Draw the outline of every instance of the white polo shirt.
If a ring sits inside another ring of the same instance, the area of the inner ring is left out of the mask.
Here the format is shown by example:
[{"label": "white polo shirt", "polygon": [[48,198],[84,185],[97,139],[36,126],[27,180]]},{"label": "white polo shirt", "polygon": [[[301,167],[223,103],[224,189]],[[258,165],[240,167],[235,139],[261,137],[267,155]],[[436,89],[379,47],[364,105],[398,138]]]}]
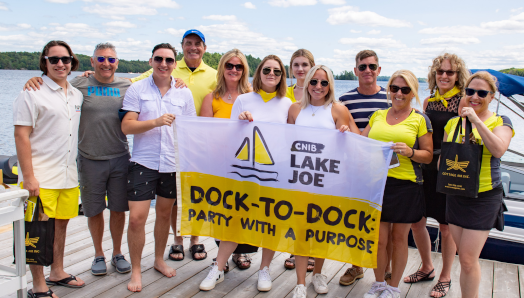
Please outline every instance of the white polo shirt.
[{"label": "white polo shirt", "polygon": [[[171,87],[163,97],[154,82],[153,75],[147,78],[132,84],[125,93],[123,104],[123,110],[131,111],[139,113],[138,121],[143,121],[156,119],[167,113],[173,114],[177,116],[183,115],[192,116],[196,116],[196,111],[191,91],[187,88],[175,88],[175,79],[171,76]],[[176,172],[176,168],[173,127],[165,126],[157,127],[143,133],[134,135],[132,156],[131,161],[161,173],[169,173]]]},{"label": "white polo shirt", "polygon": [[[29,137],[32,154],[32,164],[35,177],[39,181],[40,188],[49,189],[68,189],[78,186],[78,178],[76,161],[78,149],[78,131],[83,97],[82,93],[68,82],[66,95],[61,87],[48,77],[43,75],[43,84],[38,91],[22,91],[14,102],[13,109],[13,125],[31,126],[33,129]],[[23,180],[23,175],[19,173],[19,181]]]},{"label": "white polo shirt", "polygon": [[286,97],[279,98],[275,97],[265,103],[259,93],[251,92],[244,94],[238,96],[233,105],[230,119],[234,120],[238,120],[238,115],[245,111],[249,111],[252,115],[254,121],[258,121],[287,124],[288,111],[293,102],[290,99]]}]

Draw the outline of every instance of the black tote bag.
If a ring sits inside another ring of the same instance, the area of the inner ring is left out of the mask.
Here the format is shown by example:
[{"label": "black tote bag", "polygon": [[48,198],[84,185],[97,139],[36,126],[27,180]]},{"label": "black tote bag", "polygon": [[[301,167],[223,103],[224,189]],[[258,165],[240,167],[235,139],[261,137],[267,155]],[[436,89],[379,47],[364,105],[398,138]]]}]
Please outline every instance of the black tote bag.
[{"label": "black tote bag", "polygon": [[26,236],[25,240],[26,252],[26,264],[32,265],[50,266],[53,262],[53,250],[54,242],[55,222],[55,218],[49,218],[43,213],[43,209],[40,197],[38,197],[34,211],[32,221],[25,221],[25,230]]},{"label": "black tote bag", "polygon": [[470,143],[470,136],[472,132],[472,126],[470,121],[465,117],[466,124],[464,144],[460,143],[456,143],[459,131],[462,130],[462,124],[463,118],[459,119],[451,142],[444,142],[442,143],[437,183],[437,191],[445,194],[469,197],[474,198],[478,198],[479,178],[482,158],[483,146]]}]

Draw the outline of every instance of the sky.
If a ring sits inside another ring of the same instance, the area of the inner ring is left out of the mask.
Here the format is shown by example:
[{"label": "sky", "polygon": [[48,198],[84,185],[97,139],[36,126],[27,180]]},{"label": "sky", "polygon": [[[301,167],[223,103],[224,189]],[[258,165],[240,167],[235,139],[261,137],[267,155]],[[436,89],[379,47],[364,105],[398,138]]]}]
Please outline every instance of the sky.
[{"label": "sky", "polygon": [[344,70],[354,70],[356,53],[364,49],[372,49],[377,52],[382,70],[381,75],[390,75],[398,69],[409,69],[419,77],[426,77],[433,58],[445,52],[455,53],[464,59],[469,68],[490,68],[498,70],[511,67],[524,68],[524,0],[504,1],[471,0],[409,1],[291,0],[245,1],[128,0],[0,0],[0,51],[40,51],[47,41],[58,38],[69,43],[75,53],[91,55],[95,44],[108,41],[115,44],[120,59],[150,59],[152,48],[158,43],[169,42],[179,50],[182,36],[186,30],[196,28],[206,36],[207,51],[223,53],[233,48],[260,58],[270,54],[277,54],[287,66],[292,53],[300,47],[313,52],[316,64],[325,64],[337,74]]}]

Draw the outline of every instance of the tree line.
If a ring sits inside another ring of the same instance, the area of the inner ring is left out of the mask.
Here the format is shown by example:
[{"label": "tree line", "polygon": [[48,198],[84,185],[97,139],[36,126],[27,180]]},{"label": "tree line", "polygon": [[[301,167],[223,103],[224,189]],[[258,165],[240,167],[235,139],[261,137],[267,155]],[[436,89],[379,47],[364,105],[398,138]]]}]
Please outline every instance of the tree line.
[{"label": "tree line", "polygon": [[508,68],[510,69],[506,69],[500,70],[500,72],[508,74],[510,74],[524,77],[524,68],[519,68],[521,69],[515,68]]}]

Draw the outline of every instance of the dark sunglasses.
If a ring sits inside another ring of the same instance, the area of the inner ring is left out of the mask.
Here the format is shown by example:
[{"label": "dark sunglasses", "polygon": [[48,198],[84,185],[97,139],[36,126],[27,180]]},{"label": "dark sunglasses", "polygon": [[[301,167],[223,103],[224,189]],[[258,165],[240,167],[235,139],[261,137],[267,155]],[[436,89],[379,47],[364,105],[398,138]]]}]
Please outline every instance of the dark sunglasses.
[{"label": "dark sunglasses", "polygon": [[272,68],[266,67],[268,68],[263,68],[262,72],[264,75],[268,75],[272,72],[270,71],[273,70],[274,75],[277,76],[281,76],[282,74],[282,70],[278,69],[270,69]]},{"label": "dark sunglasses", "polygon": [[392,93],[397,93],[400,89],[401,91],[401,93],[406,95],[410,93],[411,92],[411,88],[409,87],[399,87],[395,85],[390,85],[390,87],[389,88]]},{"label": "dark sunglasses", "polygon": [[56,57],[56,56],[51,57],[45,56],[45,60],[46,59],[52,64],[57,64],[61,59],[63,64],[67,64],[71,63],[73,57],[71,56]]},{"label": "dark sunglasses", "polygon": [[492,91],[482,90],[478,90],[470,88],[465,88],[465,92],[467,96],[473,96],[476,92],[480,98],[485,98],[488,94],[493,93]]},{"label": "dark sunglasses", "polygon": [[96,56],[95,56],[98,62],[101,63],[105,62],[106,58],[107,59],[109,63],[114,64],[116,62],[117,58],[113,57]]},{"label": "dark sunglasses", "polygon": [[231,69],[236,68],[237,71],[242,71],[244,69],[244,65],[242,64],[237,64],[227,63],[226,62],[225,67],[228,70],[233,70]]},{"label": "dark sunglasses", "polygon": [[[315,86],[316,86],[319,81],[318,79],[311,79],[310,81],[310,85]],[[323,81],[320,81],[321,86],[323,87],[327,87],[329,84],[330,83],[326,80],[321,80]]]},{"label": "dark sunglasses", "polygon": [[365,64],[362,64],[358,65],[358,70],[361,71],[365,71],[369,65],[369,69],[372,71],[376,71],[378,69],[378,65],[376,64],[368,64],[370,65]]},{"label": "dark sunglasses", "polygon": [[158,56],[154,56],[153,59],[156,63],[162,63],[164,59],[165,59],[167,65],[171,65],[174,64],[175,60],[174,58],[169,57],[163,58],[165,57]]},{"label": "dark sunglasses", "polygon": [[445,72],[448,77],[455,75],[456,72],[457,74],[457,71],[447,70],[443,70],[440,69],[436,70],[436,72],[438,75],[443,75]]}]

